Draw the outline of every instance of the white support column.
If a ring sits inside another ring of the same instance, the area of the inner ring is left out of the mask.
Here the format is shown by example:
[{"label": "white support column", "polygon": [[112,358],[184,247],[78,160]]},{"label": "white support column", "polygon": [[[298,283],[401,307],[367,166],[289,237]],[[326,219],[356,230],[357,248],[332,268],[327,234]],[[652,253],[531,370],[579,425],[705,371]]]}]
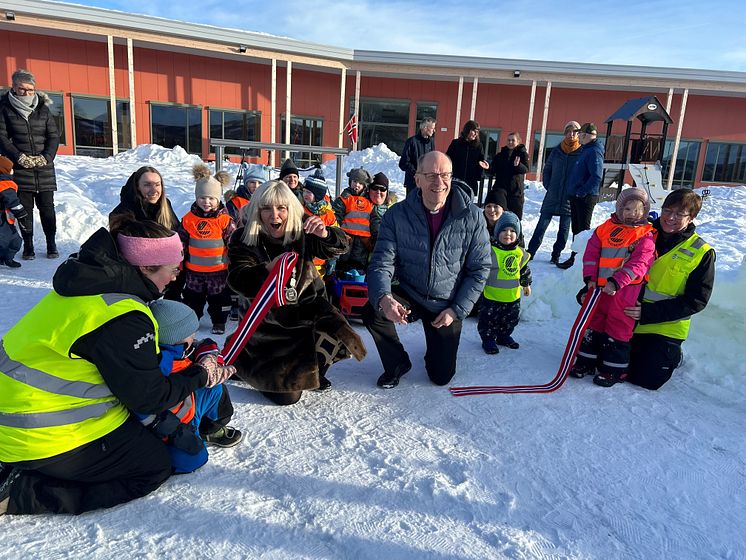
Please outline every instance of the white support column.
[{"label": "white support column", "polygon": [[[359,117],[360,92],[361,88],[361,73],[358,69],[356,72],[355,100],[354,109],[354,113],[358,129],[358,140],[360,139],[362,129]],[[358,141],[353,142],[353,150],[357,151],[358,147]]]},{"label": "white support column", "polygon": [[670,116],[670,111],[672,103],[672,101],[674,93],[674,88],[669,88],[668,93],[665,110]]},{"label": "white support column", "polygon": [[547,82],[546,90],[541,132],[540,138],[540,142],[537,166],[536,180],[541,181],[542,168],[543,164],[543,157],[546,133],[546,124],[547,124],[549,108],[551,92],[551,81]]},{"label": "white support column", "polygon": [[457,103],[453,136],[453,138],[457,138],[459,134],[460,130],[461,106],[462,102],[464,78],[460,75],[459,80],[457,99]]},{"label": "white support column", "polygon": [[344,129],[346,124],[345,117],[346,114],[345,109],[346,78],[347,69],[342,67],[341,73],[340,94],[339,123],[339,130],[338,147],[343,149],[344,139]]},{"label": "white support column", "polygon": [[685,115],[688,96],[688,88],[685,87],[682,98],[682,102],[676,136],[675,138],[673,150],[671,157],[671,162],[668,175],[666,189],[671,191],[675,171],[677,158]]},{"label": "white support column", "polygon": [[533,124],[533,117],[535,105],[535,100],[537,84],[536,80],[533,80],[532,82],[530,98],[530,104],[529,108],[526,135],[524,139],[524,144],[529,155],[529,161],[531,158],[531,144],[533,140],[532,126]]},{"label": "white support column", "polygon": [[118,131],[116,109],[115,70],[114,55],[113,36],[107,36],[108,54],[109,93],[110,99],[110,113],[111,123],[112,145],[113,153],[115,156],[118,152]]},{"label": "white support column", "polygon": [[[291,116],[292,118],[291,102],[292,80],[292,61],[288,60],[286,70],[286,105],[284,139],[285,144],[290,144]],[[289,158],[289,151],[285,149],[284,153],[283,160]]]},{"label": "white support column", "polygon": [[[277,113],[276,109],[277,95],[277,60],[272,58],[271,73],[271,103],[270,116],[271,120],[270,127],[270,143],[276,143],[276,121]],[[270,161],[273,166],[276,164],[275,159],[275,150],[270,150]]]},{"label": "white support column", "polygon": [[131,147],[135,148],[137,145],[136,108],[135,103],[134,63],[133,48],[133,42],[131,38],[127,38],[128,75],[129,87],[130,125]]},{"label": "white support column", "polygon": [[475,119],[475,115],[477,98],[478,82],[478,77],[475,77],[473,81],[473,87],[471,103],[470,117],[471,121]]}]

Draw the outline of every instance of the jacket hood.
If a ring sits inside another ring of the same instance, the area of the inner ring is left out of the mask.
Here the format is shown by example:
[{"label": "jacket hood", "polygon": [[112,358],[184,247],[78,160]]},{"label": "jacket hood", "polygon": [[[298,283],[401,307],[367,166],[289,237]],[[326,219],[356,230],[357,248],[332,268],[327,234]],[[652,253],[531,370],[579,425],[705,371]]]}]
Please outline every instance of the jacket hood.
[{"label": "jacket hood", "polygon": [[120,255],[114,239],[107,229],[101,228],[82,244],[79,252],[72,255],[59,266],[53,277],[53,288],[58,294],[66,297],[92,295],[107,293],[123,293],[136,296],[145,301],[155,300],[161,296],[154,284],[142,275],[138,269],[125,261]]}]

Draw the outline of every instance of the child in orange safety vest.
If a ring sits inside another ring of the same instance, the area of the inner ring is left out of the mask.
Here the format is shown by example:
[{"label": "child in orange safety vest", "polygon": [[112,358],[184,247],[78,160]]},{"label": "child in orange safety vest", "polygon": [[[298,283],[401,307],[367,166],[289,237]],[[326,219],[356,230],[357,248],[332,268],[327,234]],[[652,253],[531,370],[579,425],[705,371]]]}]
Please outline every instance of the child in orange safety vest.
[{"label": "child in orange safety vest", "polygon": [[13,268],[21,267],[20,263],[13,259],[22,246],[21,237],[15,227],[15,222],[23,230],[24,219],[29,215],[21,203],[17,195],[18,185],[12,180],[13,165],[12,160],[0,155],[0,264]]},{"label": "child in orange safety vest", "polygon": [[332,204],[333,209],[340,227],[350,238],[350,250],[338,259],[338,270],[343,271],[354,269],[364,270],[367,268],[368,256],[371,250],[370,214],[374,206],[367,196],[367,188],[372,182],[372,178],[368,171],[362,168],[353,168],[347,174],[349,179],[348,186]]},{"label": "child in orange safety vest", "polygon": [[[307,216],[314,215],[320,217],[326,227],[337,226],[336,216],[331,206],[331,203],[325,178],[320,168],[312,174],[306,177],[302,189],[304,212]],[[322,279],[326,276],[331,275],[334,271],[337,259],[323,260],[325,259],[314,258],[313,261]]]},{"label": "child in orange safety vest", "polygon": [[220,171],[213,177],[205,164],[194,165],[193,174],[196,180],[195,191],[195,201],[188,212],[181,220],[180,236],[185,246],[185,254],[184,265],[186,272],[185,286],[182,294],[183,301],[201,318],[206,302],[208,314],[212,320],[212,334],[223,334],[231,305],[231,292],[227,285],[228,268],[227,245],[230,236],[235,229],[235,224],[221,201],[222,195],[222,187],[228,184],[230,177],[226,172]]},{"label": "child in orange safety vest", "polygon": [[579,379],[598,370],[593,382],[600,386],[609,387],[625,379],[629,364],[630,342],[636,321],[624,313],[625,308],[635,306],[647,274],[655,258],[655,243],[652,227],[648,222],[650,205],[646,190],[634,187],[621,190],[616,202],[616,211],[611,218],[596,228],[588,242],[583,258],[583,275],[586,286],[578,296],[583,297],[584,291],[601,287],[602,291],[597,307],[579,349],[576,361],[569,374]]}]

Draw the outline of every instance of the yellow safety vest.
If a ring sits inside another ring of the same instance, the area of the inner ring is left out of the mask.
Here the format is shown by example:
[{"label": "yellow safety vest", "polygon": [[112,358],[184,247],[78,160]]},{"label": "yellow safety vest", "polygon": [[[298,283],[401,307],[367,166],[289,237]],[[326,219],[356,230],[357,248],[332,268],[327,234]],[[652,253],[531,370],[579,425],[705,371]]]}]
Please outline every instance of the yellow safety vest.
[{"label": "yellow safety vest", "polygon": [[519,299],[521,295],[520,276],[521,270],[528,261],[530,257],[528,253],[518,246],[511,250],[506,251],[493,246],[491,254],[491,267],[488,279],[483,294],[486,299],[499,302],[513,302]]},{"label": "yellow safety vest", "polygon": [[134,296],[126,294],[109,294],[69,297],[50,292],[15,325],[10,329],[0,343],[0,462],[11,462],[41,459],[64,453],[108,434],[125,422],[130,413],[111,392],[98,370],[91,362],[71,353],[71,348],[78,339],[117,317],[132,311],[144,312],[154,323],[152,335],[157,348],[157,324],[148,306]]},{"label": "yellow safety vest", "polygon": [[[655,260],[649,272],[649,280],[643,291],[643,302],[655,302],[673,298],[683,294],[689,275],[700,263],[704,256],[712,247],[695,233],[665,254]],[[684,341],[688,335],[690,324],[690,316],[675,321],[638,325],[634,332],[638,334],[657,334]]]}]

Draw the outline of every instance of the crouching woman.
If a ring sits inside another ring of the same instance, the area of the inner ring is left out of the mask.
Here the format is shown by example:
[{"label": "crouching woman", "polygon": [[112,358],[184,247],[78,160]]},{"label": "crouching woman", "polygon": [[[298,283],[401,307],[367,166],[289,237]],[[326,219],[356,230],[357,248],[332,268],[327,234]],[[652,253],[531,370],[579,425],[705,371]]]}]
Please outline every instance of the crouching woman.
[{"label": "crouching woman", "polygon": [[294,252],[300,256],[290,278],[290,286],[295,290],[286,305],[270,310],[235,362],[239,378],[249,383],[277,405],[292,405],[300,399],[304,389],[328,389],[332,384],[326,379],[326,372],[332,364],[351,355],[362,361],[366,352],[362,341],[338,310],[331,305],[325,295],[325,288],[312,259],[332,259],[344,254],[348,247],[347,237],[340,228],[326,226],[317,215],[305,215],[302,205],[283,181],[268,181],[253,194],[246,215],[245,226],[235,231],[229,243],[229,287],[249,300],[253,300],[276,262],[283,253]]}]

